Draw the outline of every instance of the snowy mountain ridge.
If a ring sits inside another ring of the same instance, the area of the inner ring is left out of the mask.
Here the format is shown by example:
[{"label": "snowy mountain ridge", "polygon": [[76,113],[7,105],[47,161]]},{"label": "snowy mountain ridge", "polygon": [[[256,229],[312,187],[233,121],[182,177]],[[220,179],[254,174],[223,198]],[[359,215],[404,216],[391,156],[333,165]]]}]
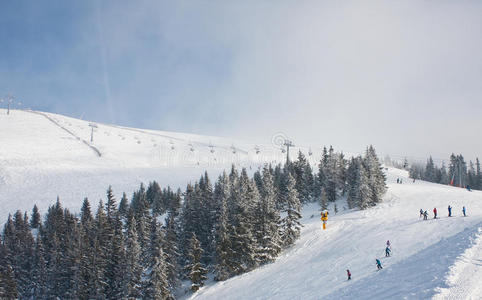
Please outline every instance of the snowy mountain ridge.
[{"label": "snowy mountain ridge", "polygon": [[[30,211],[36,202],[43,213],[59,196],[65,207],[78,211],[83,198],[87,197],[94,203],[104,198],[107,187],[111,184],[118,200],[125,191],[129,196],[141,182],[147,183],[155,179],[162,187],[183,188],[190,181],[197,180],[206,169],[212,177],[216,176],[224,169],[229,169],[232,164],[254,171],[260,165],[271,162],[275,163],[286,161],[286,154],[281,144],[283,137],[279,140],[269,141],[263,145],[217,137],[133,128],[90,122],[51,113],[27,110],[11,110],[9,115],[5,109],[0,109],[0,180],[0,221],[5,221],[9,213],[14,213],[17,209]],[[313,164],[320,155],[321,149],[314,149],[311,157],[307,155]],[[299,150],[312,153],[310,149],[293,148],[292,157]],[[93,141],[91,141],[92,128],[91,124],[95,126],[93,130]]]}]

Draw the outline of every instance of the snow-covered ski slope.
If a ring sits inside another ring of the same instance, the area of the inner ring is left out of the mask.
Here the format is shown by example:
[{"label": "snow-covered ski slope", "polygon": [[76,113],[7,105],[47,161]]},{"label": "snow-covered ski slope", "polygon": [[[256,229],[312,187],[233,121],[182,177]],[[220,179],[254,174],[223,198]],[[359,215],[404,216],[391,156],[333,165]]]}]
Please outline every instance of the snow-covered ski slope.
[{"label": "snow-covered ski slope", "polygon": [[[260,145],[223,138],[180,133],[138,129],[97,123],[92,143],[90,122],[55,114],[35,111],[11,110],[8,116],[5,109],[0,109],[0,223],[6,220],[9,213],[14,213],[17,209],[30,211],[36,202],[42,213],[46,212],[47,207],[55,202],[58,195],[65,207],[78,211],[84,198],[88,197],[95,209],[100,198],[105,199],[105,191],[111,184],[118,200],[125,191],[129,197],[141,182],[158,181],[162,187],[184,188],[187,182],[197,180],[206,169],[214,179],[221,170],[230,168],[231,164],[254,171],[259,166],[267,162],[284,162],[286,155],[274,141],[268,140],[264,145]],[[308,157],[314,164],[320,156],[321,148],[313,149],[313,155]],[[293,156],[299,149],[308,154],[309,149],[293,148]]]},{"label": "snow-covered ski slope", "polygon": [[[340,200],[338,206],[341,211],[336,215],[331,212],[326,231],[322,231],[318,206],[305,207],[303,215],[304,226],[301,237],[291,249],[286,250],[278,260],[251,272],[224,282],[211,283],[189,298],[196,299],[396,299],[482,299],[482,205],[482,192],[477,191],[469,192],[464,189],[418,181],[413,183],[404,171],[388,168],[388,191],[382,204],[364,211],[343,210],[343,204]],[[419,209],[428,210],[432,219],[434,206],[438,209],[439,219],[419,220]],[[384,248],[388,239],[392,245],[392,256],[385,258]],[[383,270],[377,271],[374,258],[381,258]],[[351,270],[353,280],[347,281],[346,268]],[[449,204],[453,207],[453,217],[449,218],[447,208]],[[469,216],[463,218],[461,209],[465,205]],[[403,184],[396,184],[396,178],[403,178]]]}]

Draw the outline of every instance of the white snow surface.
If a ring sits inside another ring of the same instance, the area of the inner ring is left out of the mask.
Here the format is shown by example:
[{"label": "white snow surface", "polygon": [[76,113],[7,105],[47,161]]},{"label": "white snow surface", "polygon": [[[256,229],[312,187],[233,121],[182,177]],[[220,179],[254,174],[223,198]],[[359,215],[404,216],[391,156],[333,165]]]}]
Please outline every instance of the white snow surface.
[{"label": "white snow surface", "polygon": [[[388,191],[382,204],[364,211],[344,210],[344,201],[338,201],[339,213],[335,215],[331,208],[327,230],[322,231],[318,205],[310,205],[303,208],[303,227],[300,239],[274,262],[246,274],[221,282],[210,282],[195,294],[186,294],[183,298],[196,299],[449,299],[482,299],[482,192],[472,191],[420,181],[412,182],[405,171],[388,169]],[[98,199],[105,199],[105,191],[111,184],[118,200],[125,191],[129,197],[141,182],[158,181],[162,187],[184,188],[187,182],[197,180],[206,169],[213,180],[224,169],[229,169],[233,163],[238,167],[246,167],[251,173],[266,162],[284,162],[286,154],[280,151],[280,147],[269,143],[260,145],[223,138],[131,128],[98,123],[91,144],[89,122],[50,113],[14,110],[8,115],[0,108],[0,223],[16,210],[29,211],[36,202],[42,214],[59,196],[64,206],[78,213],[83,198],[88,197],[95,208]],[[433,207],[438,208],[440,219],[419,220],[420,207],[432,214]],[[314,148],[312,156],[306,156],[314,166],[320,157],[321,148]],[[384,258],[385,242],[391,240],[392,257]],[[376,272],[375,258],[381,258],[384,269]],[[449,203],[453,208],[453,218],[446,217]],[[346,268],[351,270],[352,280],[346,281]],[[468,216],[463,218],[461,211],[463,204],[467,209]],[[294,148],[292,154],[300,150],[307,154],[307,148]],[[396,178],[403,178],[403,184],[396,184]]]},{"label": "white snow surface", "polygon": [[[388,191],[382,204],[364,211],[344,210],[342,200],[337,204],[341,211],[335,215],[331,209],[326,231],[322,231],[318,205],[305,207],[303,213],[303,227],[301,237],[296,244],[282,254],[277,261],[250,272],[223,282],[210,282],[195,294],[185,297],[192,299],[380,299],[482,299],[481,282],[482,276],[481,244],[482,220],[482,192],[476,191],[470,192],[464,189],[418,181],[414,182],[407,177],[407,172],[388,168]],[[428,211],[433,219],[433,207],[438,209],[439,219],[419,220],[420,207]],[[385,257],[384,252],[387,239],[392,243],[392,257]],[[375,258],[381,258],[383,269],[377,272]],[[449,204],[453,207],[453,217],[448,217],[447,208]],[[465,205],[469,216],[463,218],[461,209]],[[351,269],[352,280],[347,280],[346,269]],[[396,184],[396,178],[403,178],[403,184]]]},{"label": "white snow surface", "polygon": [[[163,188],[169,186],[175,190],[179,187],[183,190],[187,183],[197,180],[207,170],[213,182],[223,169],[229,170],[234,163],[237,168],[246,167],[249,172],[253,172],[260,166],[268,162],[285,162],[286,154],[281,151],[281,147],[269,140],[264,145],[217,137],[131,128],[114,125],[96,123],[93,142],[90,142],[91,132],[90,122],[51,113],[21,110],[11,110],[8,116],[5,109],[0,110],[0,224],[6,220],[9,213],[14,213],[17,209],[30,212],[34,204],[38,205],[41,213],[45,213],[49,205],[54,204],[58,195],[63,206],[70,209],[74,212],[78,212],[84,198],[88,197],[94,210],[100,198],[105,200],[107,187],[111,184],[115,195],[120,200],[123,191],[130,197],[140,184],[156,180]],[[320,156],[321,148],[313,149],[313,156],[307,156],[314,165]],[[308,153],[309,149],[303,148],[294,148],[291,157],[295,156],[298,150]]]}]

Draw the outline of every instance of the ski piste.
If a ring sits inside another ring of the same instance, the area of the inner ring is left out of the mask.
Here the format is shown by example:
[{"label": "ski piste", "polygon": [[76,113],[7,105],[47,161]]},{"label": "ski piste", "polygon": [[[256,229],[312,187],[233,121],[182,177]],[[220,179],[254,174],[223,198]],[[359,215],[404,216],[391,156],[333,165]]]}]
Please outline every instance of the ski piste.
[{"label": "ski piste", "polygon": [[[428,299],[436,296],[443,291],[443,295],[459,292],[458,299],[479,299],[470,295],[481,295],[477,280],[453,280],[468,275],[460,273],[452,274],[454,268],[482,274],[482,266],[475,261],[466,261],[463,254],[474,246],[482,231],[482,191],[469,192],[465,189],[426,182],[409,180],[407,172],[403,170],[388,168],[387,173],[388,190],[381,204],[363,211],[343,209],[343,199],[336,203],[340,210],[335,216],[332,203],[328,208],[330,215],[327,229],[323,231],[320,217],[311,219],[311,215],[320,216],[319,204],[306,205],[303,210],[303,226],[301,238],[276,261],[244,275],[221,282],[209,282],[198,293],[186,298],[193,299],[266,299],[266,294],[271,299],[402,299]],[[430,218],[425,221],[417,216],[420,209],[446,208],[450,204],[457,213],[464,205],[473,217],[443,216],[436,219]],[[393,251],[390,257],[385,257],[384,250],[389,239]],[[381,260],[383,269],[378,271],[375,264],[375,257]],[[351,271],[352,279],[347,281],[346,268]],[[396,178],[403,178],[404,184],[396,184]]]}]

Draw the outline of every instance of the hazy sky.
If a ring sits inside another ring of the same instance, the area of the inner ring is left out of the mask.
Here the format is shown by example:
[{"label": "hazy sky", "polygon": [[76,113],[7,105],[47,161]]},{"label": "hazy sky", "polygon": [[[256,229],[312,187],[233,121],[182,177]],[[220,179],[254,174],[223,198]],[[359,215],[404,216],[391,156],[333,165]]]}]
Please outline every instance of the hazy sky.
[{"label": "hazy sky", "polygon": [[464,153],[469,159],[482,153],[482,1],[213,1],[16,1],[0,0],[0,96],[11,92],[28,107],[96,121],[138,127],[226,136],[269,143],[272,133],[283,132],[300,145],[332,145],[346,151],[358,151],[373,143],[379,152],[395,155],[448,157],[451,152]]}]

